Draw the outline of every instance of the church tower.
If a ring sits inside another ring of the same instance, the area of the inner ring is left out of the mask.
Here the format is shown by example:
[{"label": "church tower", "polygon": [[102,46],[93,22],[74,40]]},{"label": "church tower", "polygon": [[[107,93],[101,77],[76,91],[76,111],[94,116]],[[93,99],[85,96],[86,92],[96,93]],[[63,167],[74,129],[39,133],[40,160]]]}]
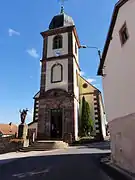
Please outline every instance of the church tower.
[{"label": "church tower", "polygon": [[80,73],[79,63],[78,56],[78,50],[80,46],[79,40],[75,26],[72,17],[71,17],[64,13],[64,10],[62,6],[60,14],[54,16],[49,26],[48,30],[41,33],[43,40],[43,50],[41,62],[42,66],[41,67],[41,77],[40,88],[39,103],[38,122],[37,139],[53,139],[64,140],[68,136],[72,137],[72,140],[76,140],[78,136],[78,125],[79,103],[79,91],[78,76]]}]

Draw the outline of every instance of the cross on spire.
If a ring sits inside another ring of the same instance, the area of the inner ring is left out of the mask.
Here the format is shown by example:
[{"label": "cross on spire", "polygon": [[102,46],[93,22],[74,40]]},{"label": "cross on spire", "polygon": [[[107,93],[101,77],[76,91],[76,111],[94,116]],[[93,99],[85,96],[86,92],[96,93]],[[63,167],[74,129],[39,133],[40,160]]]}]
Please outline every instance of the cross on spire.
[{"label": "cross on spire", "polygon": [[64,5],[65,1],[68,1],[66,0],[57,0],[60,2],[61,8],[61,12],[59,13],[64,13]]}]

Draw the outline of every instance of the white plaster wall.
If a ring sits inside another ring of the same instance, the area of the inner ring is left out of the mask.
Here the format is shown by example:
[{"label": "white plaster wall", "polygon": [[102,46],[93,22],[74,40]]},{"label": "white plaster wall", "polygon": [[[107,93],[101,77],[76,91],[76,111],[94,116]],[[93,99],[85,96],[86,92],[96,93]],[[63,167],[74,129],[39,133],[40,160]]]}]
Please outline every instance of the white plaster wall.
[{"label": "white plaster wall", "polygon": [[[68,91],[68,59],[62,59],[64,60],[49,61],[47,62],[46,69],[47,67],[46,72],[46,82],[45,91],[50,90],[48,89],[58,88],[63,89],[67,91]],[[56,62],[62,65],[63,69],[63,81],[61,82],[55,83],[51,83],[51,68]]]},{"label": "white plaster wall", "polygon": [[[77,141],[78,137],[78,125],[79,111],[79,75],[78,78],[78,84],[77,86],[77,81],[76,70],[78,74],[80,73],[78,67],[76,63],[75,58],[73,60],[73,68],[74,74],[73,72],[74,76],[73,79],[74,77],[74,93],[76,97],[76,99],[74,99],[74,113],[75,117],[74,122],[75,120],[74,124],[75,122],[75,138]],[[73,44],[74,47],[75,43],[74,45],[75,41]],[[75,53],[74,50],[73,53]]]},{"label": "white plaster wall", "polygon": [[13,135],[11,135],[2,135],[2,137],[9,137]]},{"label": "white plaster wall", "polygon": [[122,168],[127,170],[130,172],[135,173],[135,142],[135,137],[134,133],[135,127],[135,113],[129,115],[122,117],[121,117],[109,122],[109,126],[111,134],[111,143],[112,159],[114,162],[115,163]]},{"label": "white plaster wall", "polygon": [[[57,51],[53,49],[53,38],[57,35],[51,35],[53,36],[48,36],[47,52],[47,58],[52,57],[56,56],[55,55],[55,51]],[[63,47],[61,49],[57,49],[60,51],[61,55],[68,54],[68,33],[67,32],[65,33],[58,34],[63,36]]]},{"label": "white plaster wall", "polygon": [[100,110],[101,120],[102,134],[105,139],[106,136],[106,118],[104,112],[103,105],[101,101],[102,100],[99,101],[100,105]]},{"label": "white plaster wall", "polygon": [[[73,40],[73,54],[75,55],[77,63],[79,63],[79,54],[78,47],[74,33],[75,32],[72,32]],[[77,55],[75,52],[75,43],[77,47]]]},{"label": "white plaster wall", "polygon": [[75,140],[79,139],[78,138],[78,121],[79,115],[78,117],[79,113],[79,104],[77,100],[75,98],[74,101],[74,118],[75,116],[74,121],[75,125],[74,123],[75,127],[74,125],[75,131]]},{"label": "white plaster wall", "polygon": [[28,126],[28,129],[36,129],[36,138],[37,136],[37,129],[38,123],[36,122]]},{"label": "white plaster wall", "polygon": [[79,76],[78,79],[78,87],[77,84],[77,79],[76,76],[77,78],[76,73],[77,70],[78,74],[80,73],[77,65],[75,59],[73,59],[73,63],[74,77],[74,93],[77,99],[79,100]]},{"label": "white plaster wall", "polygon": [[[108,121],[111,121],[116,118],[130,114],[135,112],[135,85],[134,81],[135,73],[135,25],[134,21],[135,11],[135,0],[131,0],[124,4],[121,8],[120,8],[116,23],[112,37],[113,38],[110,44],[110,45],[106,59],[105,64],[106,68],[105,69],[105,73],[107,74],[103,79],[103,85],[106,109]],[[121,28],[125,21],[126,21],[129,34],[129,38],[127,42],[125,43],[123,47],[121,47],[121,45],[119,35],[119,31]]]}]

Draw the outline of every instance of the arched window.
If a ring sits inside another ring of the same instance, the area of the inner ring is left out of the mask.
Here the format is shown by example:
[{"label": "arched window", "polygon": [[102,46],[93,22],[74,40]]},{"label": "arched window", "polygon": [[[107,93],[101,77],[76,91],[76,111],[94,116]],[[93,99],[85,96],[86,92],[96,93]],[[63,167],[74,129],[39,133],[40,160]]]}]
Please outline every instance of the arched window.
[{"label": "arched window", "polygon": [[63,79],[63,69],[62,65],[58,63],[59,64],[54,64],[51,69],[51,83],[57,83],[62,81]]},{"label": "arched window", "polygon": [[53,49],[58,49],[62,48],[62,43],[63,39],[61,35],[58,35],[54,37],[53,42]]}]

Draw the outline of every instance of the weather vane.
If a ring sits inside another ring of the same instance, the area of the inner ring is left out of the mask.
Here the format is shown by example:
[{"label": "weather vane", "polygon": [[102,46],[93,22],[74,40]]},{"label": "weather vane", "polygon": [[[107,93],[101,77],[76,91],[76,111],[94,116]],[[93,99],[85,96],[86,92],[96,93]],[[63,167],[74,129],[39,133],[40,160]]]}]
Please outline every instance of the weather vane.
[{"label": "weather vane", "polygon": [[66,0],[58,0],[61,6],[61,13],[64,13],[64,5],[65,1],[68,1]]}]

